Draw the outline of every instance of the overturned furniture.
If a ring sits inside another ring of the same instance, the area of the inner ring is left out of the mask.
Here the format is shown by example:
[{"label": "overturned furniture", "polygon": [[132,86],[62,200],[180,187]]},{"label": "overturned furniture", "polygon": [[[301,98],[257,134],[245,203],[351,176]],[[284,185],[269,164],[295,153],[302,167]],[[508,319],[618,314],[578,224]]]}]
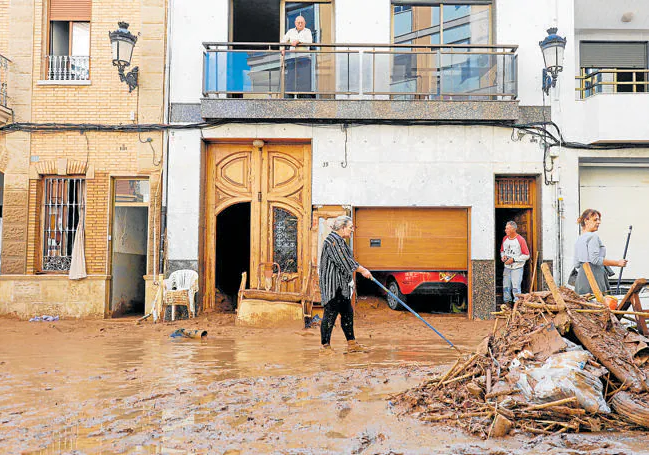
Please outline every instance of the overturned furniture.
[{"label": "overturned furniture", "polygon": [[311,318],[313,306],[313,286],[312,279],[313,275],[311,266],[303,282],[299,292],[294,292],[283,290],[291,279],[288,274],[284,274],[278,263],[261,263],[258,270],[256,287],[246,288],[247,272],[243,273],[238,295],[237,314],[236,324],[240,325],[261,327],[278,325],[295,324],[304,321],[306,317]]}]

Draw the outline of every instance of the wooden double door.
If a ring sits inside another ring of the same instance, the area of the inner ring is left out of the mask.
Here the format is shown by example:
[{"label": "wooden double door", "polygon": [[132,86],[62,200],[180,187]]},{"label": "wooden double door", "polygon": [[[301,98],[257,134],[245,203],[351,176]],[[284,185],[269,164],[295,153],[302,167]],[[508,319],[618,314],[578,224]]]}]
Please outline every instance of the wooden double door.
[{"label": "wooden double door", "polygon": [[[248,254],[248,273],[250,285],[256,286],[260,263],[278,262],[283,273],[282,291],[299,291],[304,275],[309,267],[309,232],[311,221],[311,146],[306,143],[263,143],[251,140],[230,143],[208,143],[206,149],[204,207],[206,215],[204,219],[202,249],[203,277],[203,308],[214,308],[217,289],[219,282],[218,271],[227,268],[237,254]],[[234,220],[218,216],[238,204],[250,213],[241,228],[250,230],[249,244],[240,249],[237,245],[226,245],[226,249],[220,247],[229,242],[229,238],[219,238],[220,222],[238,223]]]}]

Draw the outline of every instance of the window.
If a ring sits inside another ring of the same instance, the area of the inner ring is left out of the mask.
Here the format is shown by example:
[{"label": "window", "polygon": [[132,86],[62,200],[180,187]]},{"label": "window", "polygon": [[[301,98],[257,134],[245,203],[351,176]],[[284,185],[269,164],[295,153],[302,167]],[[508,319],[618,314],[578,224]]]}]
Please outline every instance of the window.
[{"label": "window", "polygon": [[90,0],[52,0],[50,4],[49,19],[49,26],[46,80],[89,80],[90,40],[90,20],[91,4]]},{"label": "window", "polygon": [[426,2],[393,0],[393,43],[398,44],[412,43],[417,44],[489,44],[491,40],[491,18],[490,1],[469,1],[461,3],[457,2],[450,4],[443,2]]},{"label": "window", "polygon": [[66,271],[70,269],[74,241],[79,223],[80,213],[83,209],[82,203],[83,199],[83,179],[77,178],[44,178],[43,183],[43,255],[42,271]]},{"label": "window", "polygon": [[626,42],[580,41],[580,84],[579,91],[582,98],[586,98],[598,93],[643,93],[648,92],[648,42]]},{"label": "window", "polygon": [[[408,48],[396,49],[392,62],[391,83],[391,91],[404,93],[404,97],[426,97],[431,96],[446,99],[454,95],[458,100],[460,96],[487,96],[491,93],[498,92],[496,76],[497,56],[488,49],[460,48],[433,50],[418,48],[417,53]],[[392,0],[392,40],[393,44],[436,45],[486,45],[492,42],[491,0],[448,1]]]}]

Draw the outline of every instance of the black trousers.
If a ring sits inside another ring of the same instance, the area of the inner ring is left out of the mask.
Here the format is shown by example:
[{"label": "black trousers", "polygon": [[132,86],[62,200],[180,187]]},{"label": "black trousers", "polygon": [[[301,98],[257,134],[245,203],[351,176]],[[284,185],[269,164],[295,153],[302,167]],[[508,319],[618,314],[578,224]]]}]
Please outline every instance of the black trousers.
[{"label": "black trousers", "polygon": [[353,319],[353,309],[351,303],[351,299],[342,296],[339,288],[334,298],[325,305],[324,310],[323,320],[321,324],[321,344],[326,345],[330,344],[331,335],[337,316],[341,314],[341,326],[347,341],[354,340]]}]

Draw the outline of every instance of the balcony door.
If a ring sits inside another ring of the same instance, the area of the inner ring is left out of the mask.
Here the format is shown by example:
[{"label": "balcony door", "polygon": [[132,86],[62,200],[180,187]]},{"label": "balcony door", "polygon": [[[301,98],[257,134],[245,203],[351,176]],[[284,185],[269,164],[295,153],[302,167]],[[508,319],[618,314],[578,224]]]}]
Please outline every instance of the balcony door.
[{"label": "balcony door", "polygon": [[[232,296],[232,290],[238,287],[242,270],[248,272],[249,284],[257,284],[259,263],[274,262],[279,264],[285,278],[282,284],[282,290],[295,292],[300,290],[303,276],[309,265],[309,252],[308,245],[311,205],[311,145],[301,143],[267,144],[261,147],[252,146],[252,141],[226,144],[222,143],[211,144],[207,147],[204,201],[206,214],[203,239],[202,258],[205,281],[202,290],[205,308],[214,308],[217,293]],[[247,239],[241,236],[235,229],[248,229],[250,233]],[[239,263],[237,274],[223,273]],[[233,243],[236,238],[240,239],[238,244]]]}]

